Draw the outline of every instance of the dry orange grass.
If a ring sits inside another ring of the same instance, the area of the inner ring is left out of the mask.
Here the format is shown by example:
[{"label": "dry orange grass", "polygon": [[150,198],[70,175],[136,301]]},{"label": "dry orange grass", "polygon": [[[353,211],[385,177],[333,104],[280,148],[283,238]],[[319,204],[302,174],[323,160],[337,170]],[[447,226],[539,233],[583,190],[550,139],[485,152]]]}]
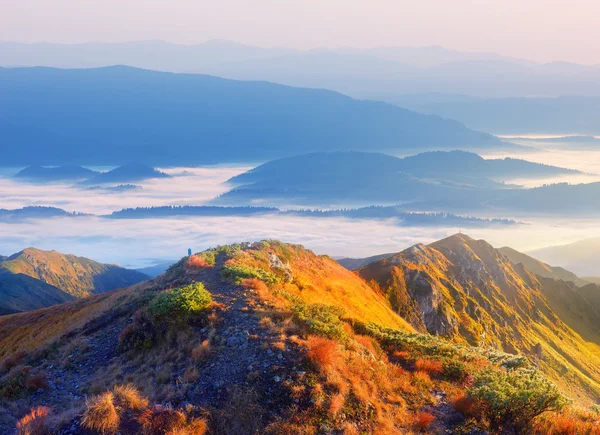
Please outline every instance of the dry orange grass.
[{"label": "dry orange grass", "polygon": [[29,413],[18,421],[16,426],[18,435],[46,435],[48,432],[48,416],[50,412],[50,408],[43,406],[38,406],[30,411]]},{"label": "dry orange grass", "polygon": [[322,370],[325,370],[331,366],[335,360],[338,348],[338,342],[322,337],[313,336],[308,339],[307,344],[308,351],[307,356],[316,366]]},{"label": "dry orange grass", "polygon": [[185,269],[188,270],[193,270],[205,268],[210,266],[205,259],[201,257],[196,255],[191,255],[187,260],[185,264]]},{"label": "dry orange grass", "polygon": [[440,376],[443,372],[443,366],[442,362],[434,360],[426,359],[418,359],[415,363],[415,369],[418,371],[424,372],[431,376]]},{"label": "dry orange grass", "polygon": [[170,408],[157,405],[144,411],[138,416],[138,421],[146,434],[153,435],[163,435],[184,428],[186,421],[186,416],[180,411],[171,409]]},{"label": "dry orange grass", "polygon": [[120,417],[114,405],[114,396],[112,392],[106,392],[90,398],[86,400],[86,407],[82,419],[82,425],[86,428],[104,434],[110,434],[114,433],[118,430],[120,422]]},{"label": "dry orange grass", "polygon": [[208,426],[205,420],[199,419],[195,419],[190,422],[187,422],[185,426],[173,429],[167,432],[165,435],[204,435],[208,433]]},{"label": "dry orange grass", "polygon": [[113,388],[114,402],[117,406],[125,410],[138,411],[147,408],[149,403],[147,399],[141,395],[139,391],[133,385],[118,385]]},{"label": "dry orange grass", "polygon": [[414,418],[414,426],[415,430],[419,431],[423,431],[429,428],[435,419],[435,416],[430,413],[426,412],[419,412]]},{"label": "dry orange grass", "polygon": [[532,433],[536,435],[600,435],[600,417],[596,415],[592,417],[591,415],[585,416],[578,415],[575,413],[564,412],[557,414],[549,414],[537,419],[533,424]]}]

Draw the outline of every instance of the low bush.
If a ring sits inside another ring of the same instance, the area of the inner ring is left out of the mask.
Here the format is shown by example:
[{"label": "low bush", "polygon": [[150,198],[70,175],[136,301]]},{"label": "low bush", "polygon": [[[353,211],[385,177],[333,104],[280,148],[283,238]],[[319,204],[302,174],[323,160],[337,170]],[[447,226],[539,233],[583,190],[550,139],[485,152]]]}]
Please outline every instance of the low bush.
[{"label": "low bush", "polygon": [[32,392],[41,388],[43,389],[47,388],[47,382],[44,373],[31,374],[32,370],[30,366],[27,366],[13,368],[4,378],[0,383],[0,398],[8,399],[12,400],[20,397],[26,392]]},{"label": "low bush", "polygon": [[509,371],[501,369],[486,369],[476,375],[468,395],[475,400],[481,402],[487,418],[493,423],[501,425],[507,423],[511,424],[518,428],[524,428],[536,417],[547,411],[558,411],[568,404],[569,400],[561,394],[556,386],[535,369],[518,369]]},{"label": "low bush", "polygon": [[245,279],[250,279],[254,278],[262,281],[268,284],[277,284],[280,280],[276,275],[259,268],[254,268],[246,265],[230,264],[225,264],[222,271],[223,277],[236,283],[239,284]]},{"label": "low bush", "polygon": [[293,308],[293,314],[296,321],[307,326],[311,333],[326,337],[339,339],[345,337],[344,322],[340,319],[344,315],[344,311],[341,307],[330,306],[323,304],[311,304],[297,303]]},{"label": "low bush", "polygon": [[13,368],[24,363],[27,356],[27,353],[24,351],[19,351],[11,355],[6,358],[1,365],[2,371],[9,371]]},{"label": "low bush", "polygon": [[443,376],[450,381],[457,382],[464,382],[469,376],[469,371],[465,363],[461,361],[457,360],[445,360],[443,363]]},{"label": "low bush", "polygon": [[194,283],[187,286],[173,289],[162,292],[153,298],[149,305],[148,310],[151,315],[156,319],[160,320],[171,319],[179,319],[202,313],[211,305],[212,301],[211,295],[204,287],[202,283]]},{"label": "low bush", "polygon": [[131,350],[141,351],[150,349],[155,345],[158,340],[158,330],[152,318],[147,312],[148,311],[141,309],[134,314],[132,323],[126,326],[119,336],[119,351],[124,352]]},{"label": "low bush", "polygon": [[104,434],[110,434],[114,433],[118,430],[120,422],[120,417],[115,407],[114,400],[114,396],[112,392],[106,392],[99,395],[86,399],[86,407],[81,422],[84,428]]},{"label": "low bush", "polygon": [[39,406],[34,408],[26,415],[18,421],[16,426],[18,435],[45,435],[49,433],[48,424],[48,416],[50,412],[50,408],[43,406]]}]

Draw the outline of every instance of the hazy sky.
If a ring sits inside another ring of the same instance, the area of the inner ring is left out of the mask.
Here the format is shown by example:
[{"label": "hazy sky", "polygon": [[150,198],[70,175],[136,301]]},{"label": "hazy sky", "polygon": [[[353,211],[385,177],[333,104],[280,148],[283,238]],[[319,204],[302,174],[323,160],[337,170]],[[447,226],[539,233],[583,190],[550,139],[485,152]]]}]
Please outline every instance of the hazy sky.
[{"label": "hazy sky", "polygon": [[342,46],[365,47],[385,45],[438,45],[467,51],[493,51],[512,56],[542,61],[562,60],[591,64],[600,63],[600,1],[591,0],[210,0],[0,0],[0,40],[31,42],[52,42],[125,41],[156,39],[189,44],[202,42],[211,39],[228,39],[265,47],[282,46],[298,48],[334,47]]}]

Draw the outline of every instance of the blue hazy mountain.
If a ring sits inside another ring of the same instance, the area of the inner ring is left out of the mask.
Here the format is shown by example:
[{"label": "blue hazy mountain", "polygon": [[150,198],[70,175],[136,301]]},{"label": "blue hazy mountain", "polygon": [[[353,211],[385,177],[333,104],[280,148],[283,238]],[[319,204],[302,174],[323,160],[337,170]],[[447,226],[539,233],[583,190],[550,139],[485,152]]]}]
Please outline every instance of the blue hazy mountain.
[{"label": "blue hazy mountain", "polygon": [[271,161],[232,178],[228,181],[236,187],[220,197],[217,201],[225,203],[240,201],[246,202],[256,200],[289,200],[307,202],[315,201],[319,204],[338,199],[364,201],[368,200],[390,202],[414,201],[426,197],[429,201],[461,199],[472,191],[491,191],[508,187],[499,182],[519,177],[534,177],[577,173],[577,171],[515,159],[484,159],[477,154],[460,151],[446,152],[428,152],[400,159],[386,154],[349,152],[341,153],[315,153]]},{"label": "blue hazy mountain", "polygon": [[583,135],[600,135],[600,92],[590,92],[584,96],[564,96],[549,98],[473,98],[462,95],[425,94],[394,96],[382,96],[383,100],[420,112],[455,119],[474,129],[505,134],[526,134],[534,132],[539,133],[558,134],[575,133]]},{"label": "blue hazy mountain", "polygon": [[[106,172],[101,172],[86,180],[84,184],[98,185],[118,183],[126,183],[137,182],[149,179],[166,178],[171,178],[171,176],[146,165],[138,163],[129,163]],[[121,190],[135,189],[135,186],[121,186]]]},{"label": "blue hazy mountain", "polygon": [[461,213],[502,211],[569,215],[576,214],[598,215],[600,211],[600,183],[576,184],[559,183],[528,189],[502,183],[512,178],[546,176],[575,173],[576,171],[514,159],[484,159],[472,153],[458,152],[432,152],[402,159],[375,153],[317,153],[272,161],[232,178],[229,182],[235,187],[213,201],[218,204],[260,204],[264,205],[291,204],[317,205],[326,207],[348,205],[360,206],[370,204],[402,204],[404,211],[424,211]]},{"label": "blue hazy mountain", "polygon": [[406,227],[413,226],[451,226],[474,227],[485,227],[493,225],[515,225],[520,223],[513,220],[503,219],[485,219],[468,216],[462,216],[446,213],[423,213],[405,212],[400,204],[391,206],[372,206],[354,209],[350,208],[334,210],[304,209],[293,209],[283,210],[273,207],[241,206],[164,206],[129,208],[114,212],[106,217],[114,219],[140,219],[178,217],[187,216],[218,217],[231,216],[242,217],[267,215],[308,217],[315,218],[339,218],[375,220],[384,219],[396,219],[397,225]]},{"label": "blue hazy mountain", "polygon": [[[7,151],[13,143],[23,144],[31,140],[36,153],[5,153],[6,164],[121,164],[131,161],[165,165],[224,162],[259,161],[306,152],[344,150],[390,150],[471,148],[478,149],[509,146],[495,137],[467,129],[459,123],[433,116],[426,116],[385,103],[356,100],[332,91],[289,87],[263,82],[241,82],[202,75],[165,73],[125,67],[109,67],[83,70],[64,70],[48,68],[28,68],[0,69],[0,118],[8,123],[0,125],[0,145]],[[30,127],[52,133],[38,138],[23,137]],[[3,128],[8,124],[27,126],[23,129]]]},{"label": "blue hazy mountain", "polygon": [[0,222],[19,222],[25,219],[41,219],[61,217],[72,217],[87,216],[82,213],[72,213],[56,207],[38,206],[28,206],[18,209],[0,209]]},{"label": "blue hazy mountain", "polygon": [[92,177],[98,174],[98,172],[79,166],[74,165],[70,165],[54,167],[45,167],[37,165],[30,166],[22,170],[15,175],[16,178],[24,179],[30,181],[35,181],[39,182],[48,181],[69,181],[87,179]]},{"label": "blue hazy mountain", "polygon": [[491,97],[514,97],[568,95],[600,95],[600,82],[599,67],[560,62],[541,64],[491,53],[477,53],[461,52],[440,47],[378,47],[367,49],[348,48],[307,50],[278,49],[254,47],[229,41],[218,40],[190,46],[179,45],[160,41],[144,41],[124,43],[38,44],[0,43],[0,66],[49,66],[65,68],[88,68],[121,64],[163,71],[210,74],[240,80],[264,80],[294,86],[327,88],[361,98],[382,99],[404,94],[431,92]]}]

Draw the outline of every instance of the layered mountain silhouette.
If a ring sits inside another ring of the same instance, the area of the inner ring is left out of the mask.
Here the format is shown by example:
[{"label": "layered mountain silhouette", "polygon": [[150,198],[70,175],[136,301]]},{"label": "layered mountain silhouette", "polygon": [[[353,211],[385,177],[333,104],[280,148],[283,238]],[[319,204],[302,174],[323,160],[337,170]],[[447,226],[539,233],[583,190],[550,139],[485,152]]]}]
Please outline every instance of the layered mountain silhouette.
[{"label": "layered mountain silhouette", "polygon": [[591,149],[598,144],[594,136],[600,134],[599,121],[600,99],[597,94],[582,93],[578,96],[568,91],[563,96],[551,97],[532,97],[524,96],[517,98],[474,98],[463,95],[434,95],[430,94],[391,96],[382,95],[381,99],[418,112],[456,119],[470,128],[491,132],[515,135],[533,132],[560,135],[570,132],[592,136],[568,136],[554,140],[543,140],[548,143],[559,142],[578,149],[584,146]]},{"label": "layered mountain silhouette", "polygon": [[[486,52],[461,52],[440,47],[378,47],[367,49],[345,48],[338,49],[300,50],[254,47],[230,41],[216,40],[190,46],[179,45],[160,41],[144,41],[124,43],[52,44],[45,43],[39,44],[0,43],[0,57],[4,66],[48,66],[64,68],[88,68],[121,64],[163,71],[210,74],[241,80],[265,80],[295,86],[329,88],[363,98],[392,98],[406,94],[425,93],[460,94],[483,97],[528,97],[532,95],[597,95],[600,88],[597,65],[588,66],[562,62],[542,64]],[[520,116],[509,113],[504,119],[519,120]],[[531,119],[543,119],[532,112],[526,114]]]},{"label": "layered mountain silhouette", "polygon": [[[29,407],[44,403],[59,414],[83,401],[82,393],[103,380],[103,386],[76,415],[70,414],[60,428],[84,434],[99,401],[110,410],[115,407],[113,426],[128,435],[157,424],[154,418],[175,415],[178,423],[228,433],[242,427],[261,433],[318,433],[325,420],[332,431],[349,427],[367,433],[410,433],[424,425],[433,433],[523,433],[523,429],[549,423],[565,414],[554,412],[567,406],[566,393],[580,407],[600,400],[600,314],[572,283],[536,275],[521,263],[515,264],[485,241],[458,234],[426,246],[419,244],[350,272],[328,256],[318,256],[300,246],[271,241],[222,246],[183,258],[155,279],[106,294],[92,296],[34,312],[17,314],[0,319],[0,359],[9,370],[0,369],[0,385],[4,385],[27,363],[24,380],[42,373],[49,383],[24,399],[8,397],[11,411],[0,423],[0,430],[7,430]],[[123,372],[132,391],[126,397],[147,396],[121,412]],[[594,423],[574,411],[569,424],[594,429]],[[506,396],[505,410],[519,409],[521,413],[494,414],[494,402]],[[482,410],[464,409],[465,398],[476,401]],[[539,404],[544,411],[542,417],[528,412]],[[169,406],[160,404],[167,393]]]},{"label": "layered mountain silhouette", "polygon": [[99,185],[108,184],[137,182],[149,179],[162,178],[171,178],[168,174],[157,170],[149,166],[139,163],[128,163],[124,165],[105,172],[96,171],[76,165],[56,166],[57,167],[30,166],[22,170],[15,175],[15,178],[25,181],[43,182],[62,181],[78,181],[84,184]]},{"label": "layered mountain silhouette", "polygon": [[57,217],[74,217],[85,216],[85,214],[68,212],[60,208],[44,206],[30,206],[17,209],[0,209],[0,221],[13,222],[18,222],[24,219],[56,218]]},{"label": "layered mountain silhouette", "polygon": [[[401,203],[409,208],[415,203],[414,207],[434,211],[447,211],[451,209],[464,211],[479,210],[488,206],[532,210],[539,204],[546,211],[558,210],[562,200],[578,204],[577,210],[583,208],[594,209],[595,205],[584,201],[585,197],[578,194],[570,195],[574,190],[583,189],[595,191],[596,185],[568,186],[555,185],[537,189],[519,189],[503,183],[512,179],[578,173],[578,171],[535,163],[517,159],[484,159],[476,154],[462,151],[424,153],[402,159],[383,154],[350,152],[342,153],[315,153],[271,161],[230,179],[229,183],[236,187],[219,197],[216,202],[226,203],[253,202],[261,201],[266,204],[281,201],[329,205],[336,202]],[[547,197],[555,193],[553,202]]]},{"label": "layered mountain silhouette", "polygon": [[66,165],[68,166],[54,167],[30,166],[18,172],[14,177],[18,178],[36,181],[67,181],[88,179],[98,174],[98,172],[89,169],[74,165]]},{"label": "layered mountain silhouette", "polygon": [[0,263],[0,306],[6,311],[26,311],[49,306],[82,297],[132,285],[149,278],[145,274],[117,266],[100,263],[85,258],[53,251],[46,251],[29,248],[3,259]]},{"label": "layered mountain silhouette", "polygon": [[[469,130],[457,122],[420,114],[385,103],[356,100],[329,90],[295,88],[264,82],[241,82],[203,75],[166,73],[119,66],[84,70],[64,70],[48,68],[0,68],[0,116],[6,123],[0,124],[0,140],[7,145],[30,143],[31,148],[16,148],[7,157],[7,164],[43,164],[47,165],[82,164],[121,164],[131,161],[165,165],[225,162],[258,161],[318,150],[394,150],[511,147],[493,136]],[[33,128],[54,133],[35,140],[21,135]],[[61,100],[61,111],[56,111],[52,102]],[[21,130],[8,125],[24,126]]]}]

